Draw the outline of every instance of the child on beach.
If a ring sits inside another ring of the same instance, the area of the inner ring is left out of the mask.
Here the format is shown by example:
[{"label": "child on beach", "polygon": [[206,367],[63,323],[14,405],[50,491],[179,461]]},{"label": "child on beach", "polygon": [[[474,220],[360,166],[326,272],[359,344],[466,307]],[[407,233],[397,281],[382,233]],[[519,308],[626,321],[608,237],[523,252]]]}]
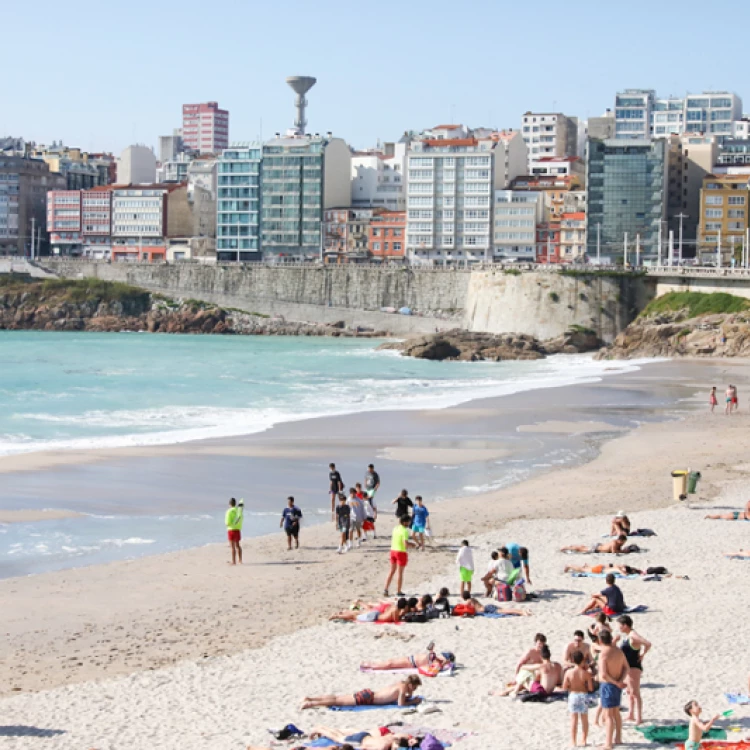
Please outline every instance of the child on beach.
[{"label": "child on beach", "polygon": [[347,552],[349,548],[350,520],[351,520],[351,509],[347,502],[345,493],[339,493],[339,504],[336,508],[337,527],[341,537],[340,545],[337,551],[341,554]]},{"label": "child on beach", "polygon": [[719,715],[714,716],[710,721],[704,723],[700,721],[701,707],[696,700],[690,700],[684,708],[685,712],[690,718],[688,739],[685,745],[685,750],[700,750],[703,734],[711,729],[714,723],[719,719]]},{"label": "child on beach", "polygon": [[713,413],[718,403],[715,385],[711,390],[709,398],[710,409],[711,413]]},{"label": "child on beach", "polygon": [[589,723],[588,718],[588,694],[592,692],[594,688],[593,677],[590,671],[584,668],[584,653],[577,649],[572,655],[573,668],[569,669],[565,674],[563,681],[562,689],[568,691],[568,709],[571,716],[571,746],[578,746],[577,739],[579,716],[581,721],[582,735],[582,746],[587,745]]},{"label": "child on beach", "polygon": [[474,573],[474,566],[473,553],[469,545],[468,540],[463,540],[456,558],[456,563],[459,567],[460,583],[460,592],[462,596],[465,590],[471,593],[471,585]]},{"label": "child on beach", "polygon": [[425,547],[425,530],[430,529],[429,510],[423,505],[423,500],[421,496],[415,496],[416,505],[413,507],[412,534],[417,546],[418,550],[424,551]]}]

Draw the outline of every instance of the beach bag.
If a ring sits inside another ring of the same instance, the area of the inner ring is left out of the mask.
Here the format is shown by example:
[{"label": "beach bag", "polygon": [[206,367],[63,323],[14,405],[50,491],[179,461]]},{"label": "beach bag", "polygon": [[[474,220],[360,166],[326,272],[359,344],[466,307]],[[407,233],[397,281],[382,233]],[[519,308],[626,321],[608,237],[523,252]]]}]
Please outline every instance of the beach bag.
[{"label": "beach bag", "polygon": [[650,567],[646,569],[646,575],[665,575],[669,572],[665,567],[659,566],[654,567]]},{"label": "beach bag", "polygon": [[524,602],[527,597],[525,588],[521,582],[513,587],[513,600],[516,602]]},{"label": "beach bag", "polygon": [[454,607],[452,612],[453,616],[475,616],[476,611],[473,605],[464,603],[459,603]]},{"label": "beach bag", "polygon": [[511,587],[506,583],[498,582],[496,586],[497,597],[498,601],[509,602],[513,600],[513,593]]},{"label": "beach bag", "polygon": [[401,618],[404,622],[411,623],[426,623],[428,618],[426,612],[406,612]]}]

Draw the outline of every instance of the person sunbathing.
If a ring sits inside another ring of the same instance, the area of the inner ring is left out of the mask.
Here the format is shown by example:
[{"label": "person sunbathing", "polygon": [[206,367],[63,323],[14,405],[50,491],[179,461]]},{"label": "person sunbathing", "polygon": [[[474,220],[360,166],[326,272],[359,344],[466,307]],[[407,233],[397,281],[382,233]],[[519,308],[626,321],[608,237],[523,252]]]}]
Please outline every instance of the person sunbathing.
[{"label": "person sunbathing", "polygon": [[369,689],[364,689],[355,693],[337,694],[331,694],[319,696],[308,696],[304,698],[301,708],[306,709],[317,707],[383,705],[399,705],[397,706],[417,705],[421,702],[421,698],[412,694],[422,683],[418,675],[410,675],[404,679],[378,691],[373,691]]},{"label": "person sunbathing", "polygon": [[427,652],[406,657],[402,657],[378,662],[362,662],[359,670],[386,670],[415,669],[428,672],[441,671],[456,663],[455,655],[451,652],[443,652],[439,654],[434,651],[434,644],[430,642]]},{"label": "person sunbathing", "polygon": [[729,513],[707,515],[703,518],[714,520],[739,520],[750,521],[750,499],[746,504],[744,511],[734,511]]},{"label": "person sunbathing", "polygon": [[356,743],[363,750],[393,750],[401,748],[419,747],[424,738],[420,736],[412,736],[405,734],[393,734],[388,727],[377,727],[369,731],[353,732],[346,732],[325,726],[318,726],[313,728],[310,739],[326,738],[335,742]]},{"label": "person sunbathing", "polygon": [[469,592],[464,592],[463,597],[464,603],[468,604],[475,609],[476,614],[504,614],[522,616],[532,616],[532,612],[528,609],[511,606],[499,606],[493,603],[483,604],[476,599],[470,596]]},{"label": "person sunbathing", "polygon": [[728,557],[750,558],[750,551],[740,550],[736,552],[723,553]]},{"label": "person sunbathing", "polygon": [[566,565],[563,572],[591,573],[595,574],[610,573],[618,573],[624,576],[631,575],[643,575],[644,571],[627,565],[622,565],[609,563],[592,565],[587,564],[579,565]]},{"label": "person sunbathing", "polygon": [[561,548],[560,552],[576,552],[586,554],[604,553],[615,554],[626,554],[632,550],[628,547],[623,547],[627,541],[625,534],[607,542],[596,542],[591,545],[571,545]]},{"label": "person sunbathing", "polygon": [[559,663],[551,661],[551,652],[546,644],[540,649],[541,664],[527,665],[517,673],[515,682],[498,691],[493,691],[489,694],[503,697],[511,695],[516,696],[523,691],[547,696],[554,692],[555,688],[562,683],[563,673],[562,667]]},{"label": "person sunbathing", "polygon": [[[365,610],[351,610],[335,613],[329,617],[329,620],[336,620],[385,623],[392,622],[399,622],[405,613],[409,610],[407,598],[402,597],[397,600],[396,605],[388,601],[376,603],[365,603]],[[359,603],[355,602],[358,607]]]},{"label": "person sunbathing", "polygon": [[610,536],[615,537],[622,535],[628,536],[631,531],[631,523],[624,511],[619,511],[616,516],[612,520],[611,525]]}]

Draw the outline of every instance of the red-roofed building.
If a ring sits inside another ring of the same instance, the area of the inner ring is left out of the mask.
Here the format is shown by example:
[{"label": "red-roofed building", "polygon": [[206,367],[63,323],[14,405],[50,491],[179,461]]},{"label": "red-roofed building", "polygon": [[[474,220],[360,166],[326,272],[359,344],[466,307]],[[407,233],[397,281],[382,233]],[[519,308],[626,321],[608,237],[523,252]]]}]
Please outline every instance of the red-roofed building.
[{"label": "red-roofed building", "polygon": [[563,213],[561,219],[560,255],[562,262],[568,263],[583,260],[586,254],[587,241],[586,214],[582,211]]},{"label": "red-roofed building", "polygon": [[406,242],[406,211],[387,211],[372,217],[369,227],[369,251],[373,257],[385,260],[394,259],[401,259],[405,258]]},{"label": "red-roofed building", "polygon": [[551,221],[546,223],[542,223],[537,226],[537,245],[536,262],[542,264],[557,264],[562,262],[560,251],[560,221]]}]

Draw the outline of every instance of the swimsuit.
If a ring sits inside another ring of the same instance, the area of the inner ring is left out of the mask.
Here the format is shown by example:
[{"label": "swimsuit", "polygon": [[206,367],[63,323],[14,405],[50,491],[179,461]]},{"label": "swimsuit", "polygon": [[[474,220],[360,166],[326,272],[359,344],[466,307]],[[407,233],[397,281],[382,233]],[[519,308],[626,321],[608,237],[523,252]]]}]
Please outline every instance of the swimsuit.
[{"label": "swimsuit", "polygon": [[350,743],[360,744],[364,739],[371,736],[371,733],[363,731],[345,737],[345,742]]},{"label": "swimsuit", "polygon": [[604,682],[600,686],[600,695],[601,707],[605,709],[610,709],[619,708],[621,703],[622,690],[612,683]]},{"label": "swimsuit", "polygon": [[630,643],[629,638],[625,638],[621,645],[621,649],[630,669],[636,669],[642,671],[640,652],[640,649],[635,649]]},{"label": "swimsuit", "polygon": [[568,697],[568,708],[570,713],[577,714],[584,714],[588,712],[587,693],[569,692]]},{"label": "swimsuit", "polygon": [[748,520],[747,514],[744,512],[738,511],[734,511],[733,514],[733,520]]},{"label": "swimsuit", "polygon": [[368,689],[364,689],[354,694],[355,705],[359,706],[366,705],[373,705],[374,697],[373,691]]},{"label": "swimsuit", "polygon": [[685,750],[700,750],[701,744],[702,743],[691,740],[687,740],[685,743]]}]

